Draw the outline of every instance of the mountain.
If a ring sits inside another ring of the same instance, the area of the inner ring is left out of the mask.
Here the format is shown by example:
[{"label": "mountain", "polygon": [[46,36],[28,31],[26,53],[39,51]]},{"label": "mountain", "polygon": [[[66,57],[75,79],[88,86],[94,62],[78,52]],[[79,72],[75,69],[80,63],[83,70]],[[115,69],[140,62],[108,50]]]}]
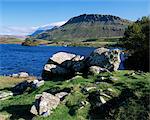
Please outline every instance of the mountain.
[{"label": "mountain", "polygon": [[104,37],[118,37],[123,36],[125,29],[131,23],[129,20],[123,19],[119,17],[111,15],[90,14],[82,14],[84,15],[77,16],[72,18],[67,22],[63,25],[57,28],[53,29],[47,30],[41,33],[36,35],[36,36],[38,39],[57,40],[79,40],[94,39],[92,38],[96,39]]}]

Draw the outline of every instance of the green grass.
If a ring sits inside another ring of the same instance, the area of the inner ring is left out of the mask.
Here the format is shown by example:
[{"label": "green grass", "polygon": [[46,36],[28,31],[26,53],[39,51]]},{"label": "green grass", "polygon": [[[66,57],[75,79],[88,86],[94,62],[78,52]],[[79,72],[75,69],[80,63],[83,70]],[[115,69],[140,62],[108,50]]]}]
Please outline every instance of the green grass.
[{"label": "green grass", "polygon": [[[98,91],[99,89],[105,93],[108,93],[107,89],[110,88],[114,91],[112,92],[111,93],[111,99],[105,99],[108,100],[112,100],[116,98],[120,98],[120,97],[123,93],[124,90],[128,90],[128,89],[134,93],[135,97],[132,97],[120,104],[118,101],[119,106],[114,108],[111,112],[111,114],[107,119],[111,117],[116,119],[117,120],[127,119],[134,120],[140,119],[141,120],[146,120],[146,116],[148,111],[148,99],[150,91],[150,73],[137,73],[137,74],[133,76],[129,75],[128,76],[125,74],[133,72],[131,71],[116,71],[118,72],[113,72],[112,75],[107,73],[102,73],[98,75],[94,76],[88,76],[87,78],[81,77],[76,77],[70,80],[59,82],[46,81],[44,85],[36,90],[29,93],[27,92],[21,95],[14,96],[9,99],[2,101],[0,101],[0,117],[5,117],[9,119],[13,119],[13,120],[22,118],[23,119],[28,120],[34,117],[35,120],[84,120],[89,119],[89,118],[91,107],[90,103],[81,109],[80,110],[80,105],[81,101],[88,101],[87,96],[88,98],[88,94],[83,94],[81,89],[87,87],[92,86],[96,86]],[[48,91],[49,89],[56,88],[54,87],[59,87],[60,89],[67,88],[71,88],[71,92],[69,96],[66,97],[64,101],[62,101],[49,117],[46,117],[34,116],[29,112],[32,105],[32,104],[35,100],[34,98],[36,94],[42,93],[44,91]],[[95,84],[95,82],[100,76],[104,76],[107,77],[112,76],[118,78],[118,80],[111,83],[110,82],[106,80],[102,82],[99,84]],[[8,85],[4,84],[3,88],[8,87]],[[1,79],[5,78],[6,77],[1,77]]]}]

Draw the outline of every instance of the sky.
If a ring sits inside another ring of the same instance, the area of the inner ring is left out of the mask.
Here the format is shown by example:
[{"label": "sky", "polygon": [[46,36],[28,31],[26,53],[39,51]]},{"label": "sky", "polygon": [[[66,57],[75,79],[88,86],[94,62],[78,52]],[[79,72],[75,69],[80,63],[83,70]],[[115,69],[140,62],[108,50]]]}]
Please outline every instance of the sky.
[{"label": "sky", "polygon": [[59,26],[63,24],[72,17],[77,16],[81,14],[109,14],[119,16],[119,17],[134,21],[143,16],[148,16],[150,12],[149,7],[150,9],[150,4],[149,0],[0,0],[0,34],[25,35],[31,33],[40,27],[51,26]]}]

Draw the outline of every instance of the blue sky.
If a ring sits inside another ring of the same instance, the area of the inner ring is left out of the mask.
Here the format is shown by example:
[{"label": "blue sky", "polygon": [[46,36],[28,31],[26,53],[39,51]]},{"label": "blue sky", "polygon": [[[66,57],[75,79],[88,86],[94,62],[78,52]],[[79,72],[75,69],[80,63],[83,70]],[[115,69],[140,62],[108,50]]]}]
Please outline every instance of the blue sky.
[{"label": "blue sky", "polygon": [[[60,22],[63,23],[63,21],[66,21],[72,17],[75,16],[86,13],[89,14],[110,14],[118,16],[127,19],[132,20],[136,20],[141,17],[149,14],[149,8],[148,10],[150,4],[148,0],[0,0],[1,17],[1,21],[0,25],[3,29],[3,31],[0,31],[0,33],[5,33],[5,34],[13,32],[12,34],[15,34],[15,29],[16,31],[20,29],[25,32],[26,31],[31,31],[41,26],[49,24],[51,25],[55,25],[55,23],[59,24]],[[12,29],[8,30],[6,30],[10,28]],[[16,34],[20,34],[18,33],[16,32]]]}]

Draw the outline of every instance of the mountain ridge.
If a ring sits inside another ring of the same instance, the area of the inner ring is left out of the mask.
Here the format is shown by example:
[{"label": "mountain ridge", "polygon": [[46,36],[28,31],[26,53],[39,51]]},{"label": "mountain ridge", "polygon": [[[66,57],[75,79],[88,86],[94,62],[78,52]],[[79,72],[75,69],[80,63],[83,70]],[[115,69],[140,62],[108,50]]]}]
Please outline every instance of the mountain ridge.
[{"label": "mountain ridge", "polygon": [[76,16],[70,19],[63,25],[57,28],[48,30],[37,35],[36,38],[40,39],[53,40],[51,41],[58,40],[66,40],[68,41],[73,40],[77,40],[81,41],[82,40],[96,38],[96,39],[104,37],[118,37],[123,36],[125,29],[131,22],[131,21],[124,19],[121,18],[117,16],[110,15],[92,14],[81,14],[83,15]]}]

